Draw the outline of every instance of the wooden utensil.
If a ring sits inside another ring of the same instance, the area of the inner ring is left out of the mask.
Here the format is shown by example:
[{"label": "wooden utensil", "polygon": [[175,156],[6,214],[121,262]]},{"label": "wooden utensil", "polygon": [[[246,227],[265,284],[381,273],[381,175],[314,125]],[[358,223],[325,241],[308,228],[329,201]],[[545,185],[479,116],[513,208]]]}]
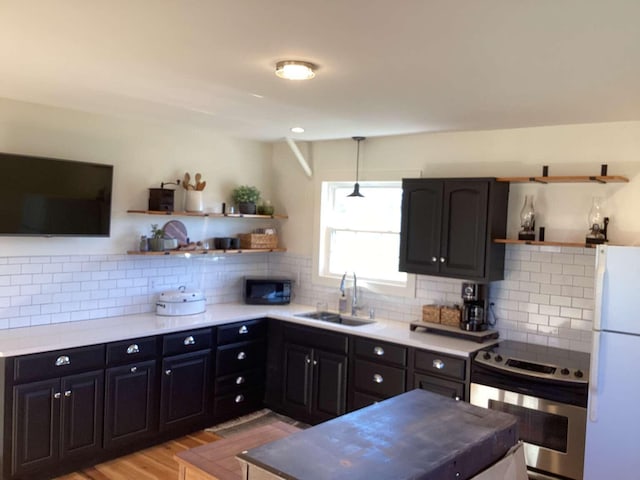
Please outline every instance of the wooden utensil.
[{"label": "wooden utensil", "polygon": [[191,189],[190,186],[191,188],[190,182],[189,184],[191,178],[188,172],[185,172],[183,183],[183,187],[187,190]]},{"label": "wooden utensil", "polygon": [[203,191],[206,186],[206,181],[204,181],[199,183],[198,183],[196,187],[196,190]]}]

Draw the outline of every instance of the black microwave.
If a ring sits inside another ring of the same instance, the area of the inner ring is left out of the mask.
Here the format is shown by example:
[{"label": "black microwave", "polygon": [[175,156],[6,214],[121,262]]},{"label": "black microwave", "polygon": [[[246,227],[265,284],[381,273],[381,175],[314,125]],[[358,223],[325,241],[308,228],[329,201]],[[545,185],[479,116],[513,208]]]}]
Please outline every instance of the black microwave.
[{"label": "black microwave", "polygon": [[245,304],[274,305],[280,305],[289,304],[291,299],[291,291],[292,281],[286,278],[272,277],[244,277],[244,287],[243,296]]}]

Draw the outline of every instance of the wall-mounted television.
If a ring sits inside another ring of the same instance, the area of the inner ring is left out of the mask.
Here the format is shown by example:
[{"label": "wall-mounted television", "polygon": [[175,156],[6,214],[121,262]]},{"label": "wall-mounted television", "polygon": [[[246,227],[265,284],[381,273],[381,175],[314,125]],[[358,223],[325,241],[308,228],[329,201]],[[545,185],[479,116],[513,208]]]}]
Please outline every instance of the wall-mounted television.
[{"label": "wall-mounted television", "polygon": [[33,236],[69,236],[108,237],[110,233],[111,202],[113,175],[113,166],[108,165],[7,153],[0,153],[0,235]]}]

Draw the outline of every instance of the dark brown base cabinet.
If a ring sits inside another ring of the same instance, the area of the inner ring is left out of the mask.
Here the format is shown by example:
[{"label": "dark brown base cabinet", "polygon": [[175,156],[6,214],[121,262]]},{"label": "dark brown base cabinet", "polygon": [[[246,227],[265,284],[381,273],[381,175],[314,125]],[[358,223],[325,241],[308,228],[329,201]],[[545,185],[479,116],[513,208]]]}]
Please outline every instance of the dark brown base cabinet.
[{"label": "dark brown base cabinet", "polygon": [[506,228],[509,184],[490,178],[459,178],[455,179],[403,179],[403,192],[399,267],[401,271],[420,274],[466,279],[484,282],[503,279],[505,245],[493,243],[493,239],[506,237]]},{"label": "dark brown base cabinet", "polygon": [[284,413],[307,423],[314,424],[322,422],[346,413],[348,356],[348,339],[347,335],[301,326],[285,326],[282,375],[282,397],[281,408]]}]

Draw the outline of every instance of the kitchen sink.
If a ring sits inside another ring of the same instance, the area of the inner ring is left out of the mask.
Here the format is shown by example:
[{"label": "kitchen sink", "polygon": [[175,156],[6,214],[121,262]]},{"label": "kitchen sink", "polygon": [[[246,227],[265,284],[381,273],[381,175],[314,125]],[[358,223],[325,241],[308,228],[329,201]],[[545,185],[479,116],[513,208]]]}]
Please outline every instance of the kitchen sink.
[{"label": "kitchen sink", "polygon": [[298,314],[294,316],[339,324],[356,327],[375,323],[375,320],[366,319],[343,315],[334,312],[324,311],[316,312],[310,312]]}]

